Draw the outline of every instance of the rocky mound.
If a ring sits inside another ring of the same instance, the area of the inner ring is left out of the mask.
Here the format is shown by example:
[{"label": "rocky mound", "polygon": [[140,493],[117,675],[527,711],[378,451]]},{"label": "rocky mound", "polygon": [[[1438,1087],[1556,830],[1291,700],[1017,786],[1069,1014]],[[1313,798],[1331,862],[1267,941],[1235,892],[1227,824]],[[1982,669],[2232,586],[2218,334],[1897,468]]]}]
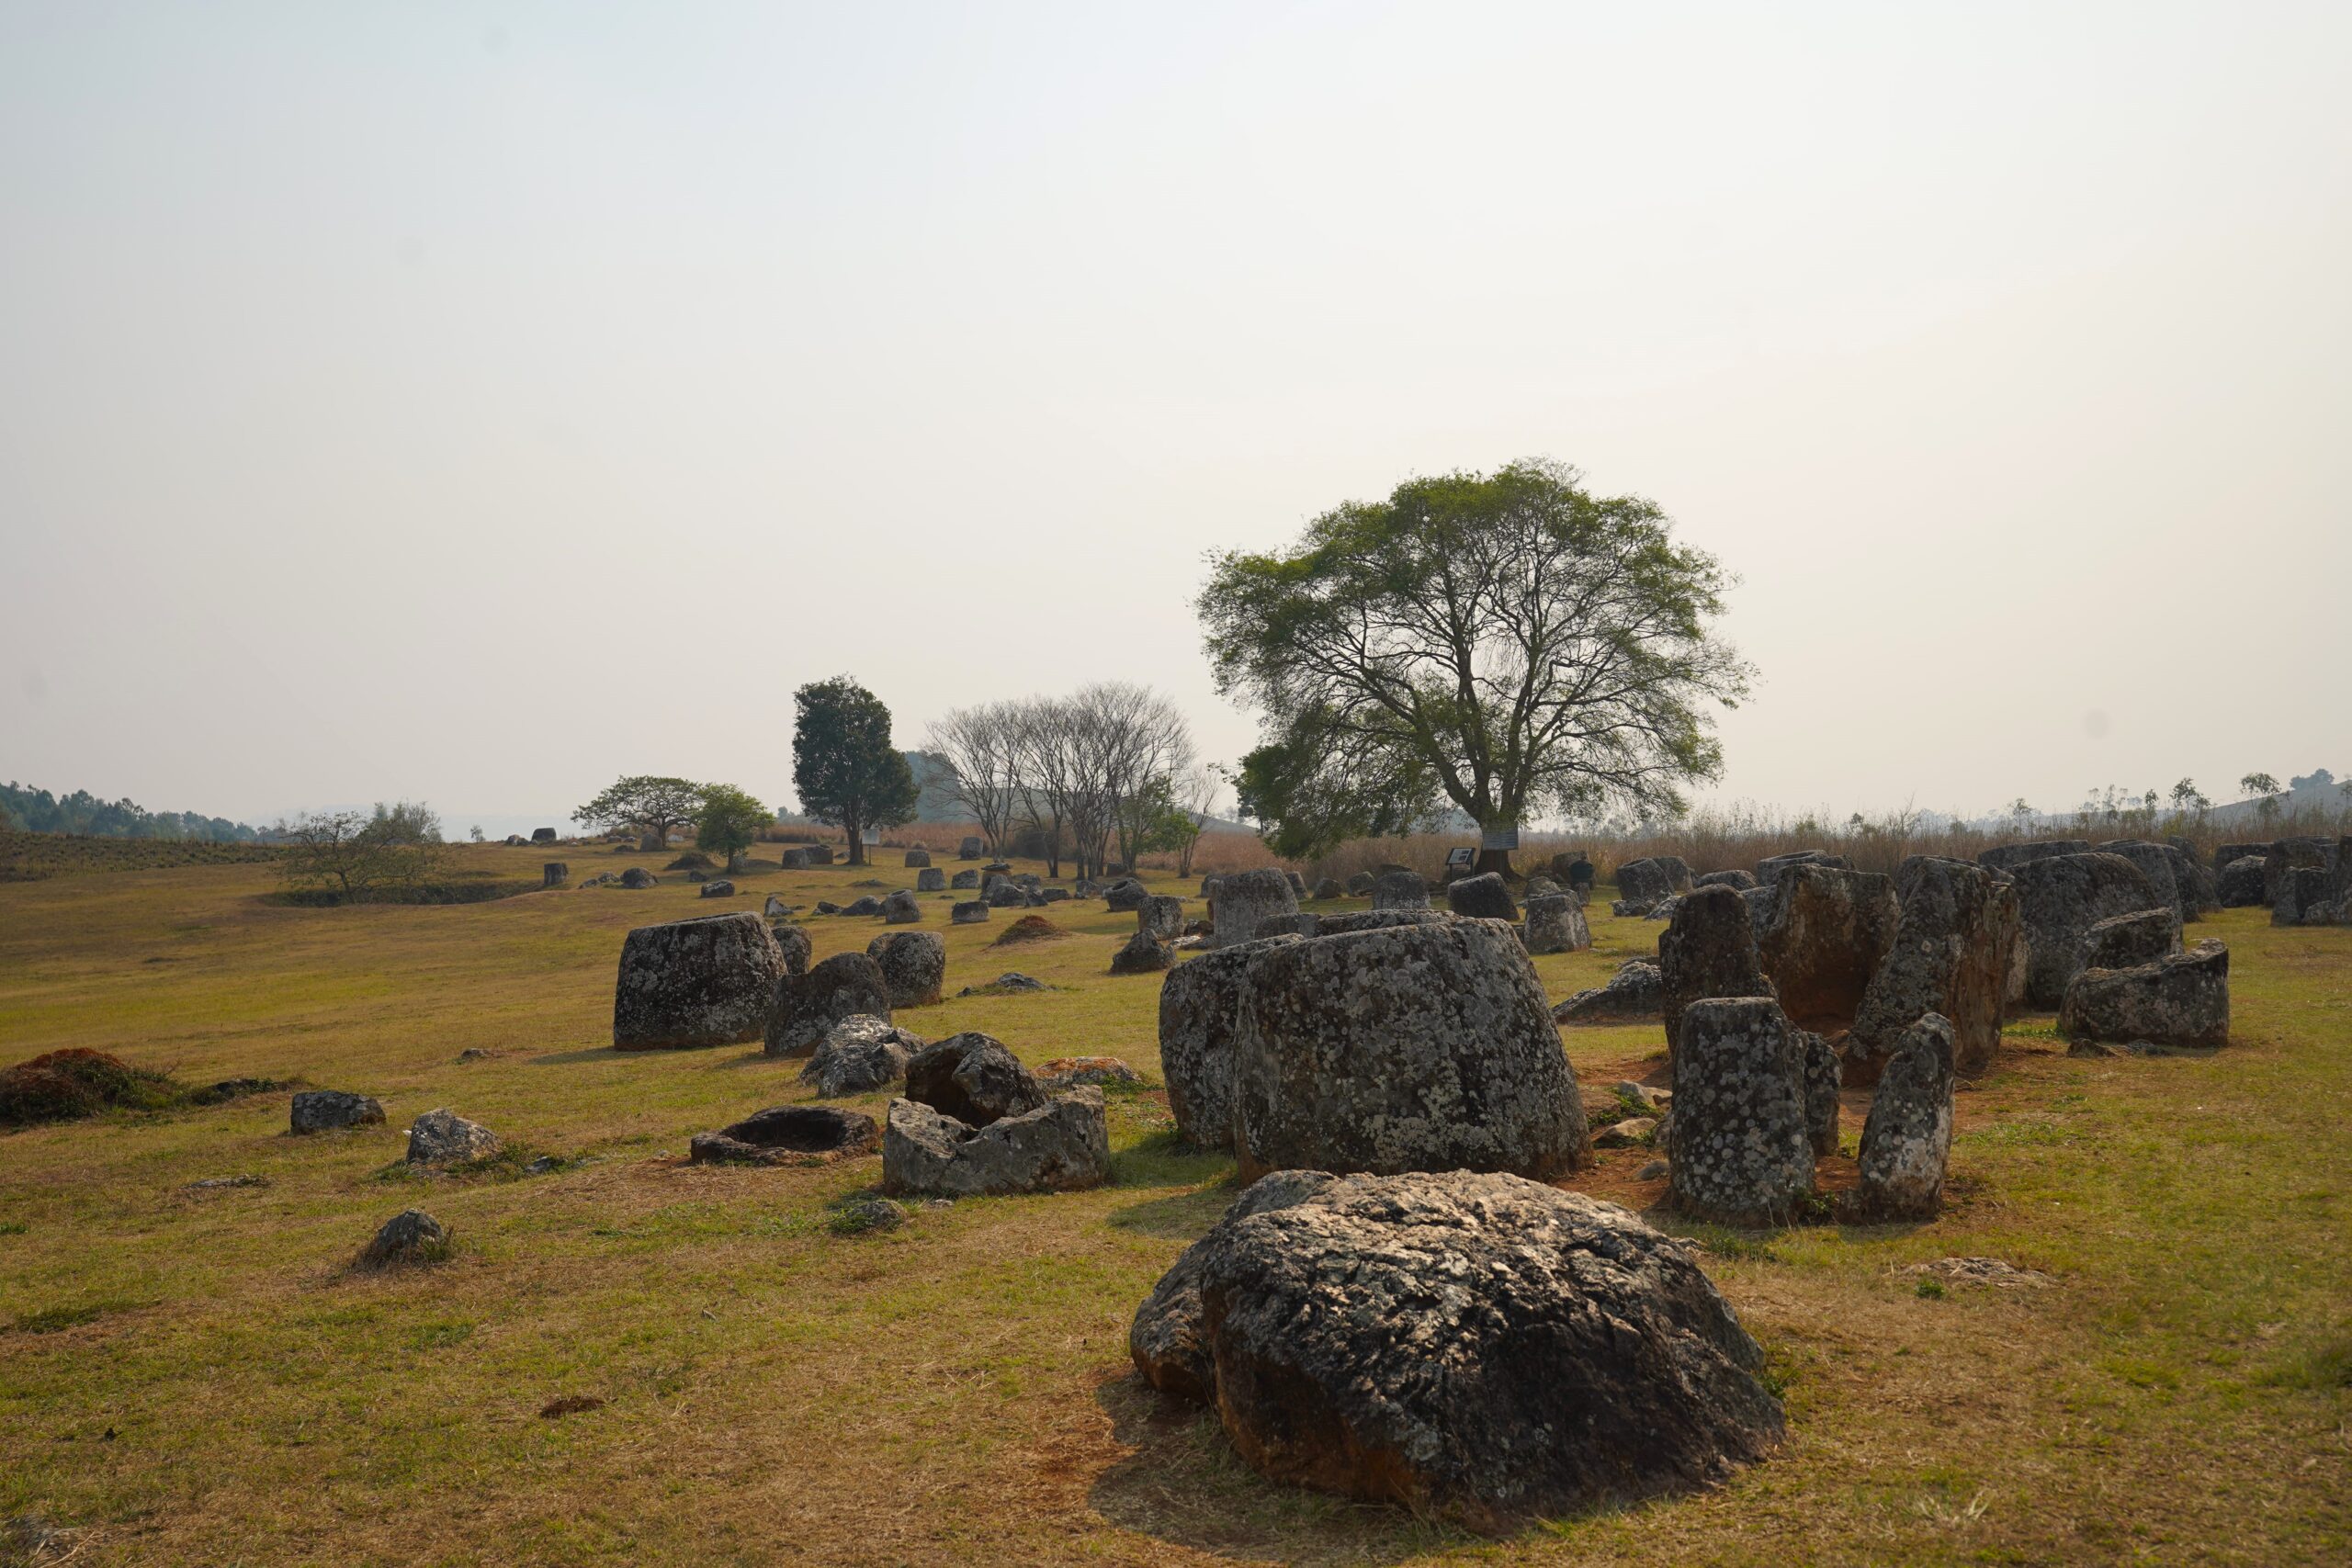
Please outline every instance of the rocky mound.
[{"label": "rocky mound", "polygon": [[993,947],[1008,946],[1061,940],[1069,934],[1042,916],[1031,915],[1017,919],[989,944]]}]

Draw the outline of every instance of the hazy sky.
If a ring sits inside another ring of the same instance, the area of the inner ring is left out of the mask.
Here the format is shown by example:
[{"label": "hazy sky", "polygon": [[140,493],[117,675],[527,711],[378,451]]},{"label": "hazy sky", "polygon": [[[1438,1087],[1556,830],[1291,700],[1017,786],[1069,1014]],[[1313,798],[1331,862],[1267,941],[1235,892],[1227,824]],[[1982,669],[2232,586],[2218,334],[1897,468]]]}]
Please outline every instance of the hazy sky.
[{"label": "hazy sky", "polygon": [[0,44],[0,776],[252,819],[319,802],[424,796],[451,815],[560,813],[620,772],[684,773],[788,797],[793,687],[847,671],[892,705],[904,745],[947,706],[1114,677],[1157,683],[1188,705],[1209,756],[1238,758],[1254,728],[1211,690],[1190,604],[1211,547],[1275,546],[1317,512],[1421,473],[1551,455],[1606,491],[1645,493],[1743,577],[1724,629],[1763,671],[1754,702],[1725,719],[1726,798],[1830,808],[2072,807],[2087,790],[2352,765],[2352,6],[2335,5],[1387,6],[123,6],[5,0]]}]

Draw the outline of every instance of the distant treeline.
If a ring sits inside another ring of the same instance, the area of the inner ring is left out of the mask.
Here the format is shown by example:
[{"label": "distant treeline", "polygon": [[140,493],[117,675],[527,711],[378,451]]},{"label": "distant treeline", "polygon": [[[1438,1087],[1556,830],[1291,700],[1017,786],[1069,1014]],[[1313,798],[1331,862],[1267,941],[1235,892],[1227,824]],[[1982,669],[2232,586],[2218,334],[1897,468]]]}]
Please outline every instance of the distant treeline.
[{"label": "distant treeline", "polygon": [[96,837],[232,843],[254,843],[260,836],[254,827],[193,813],[151,813],[129,799],[108,802],[80,790],[62,797],[12,782],[0,787],[0,829]]}]

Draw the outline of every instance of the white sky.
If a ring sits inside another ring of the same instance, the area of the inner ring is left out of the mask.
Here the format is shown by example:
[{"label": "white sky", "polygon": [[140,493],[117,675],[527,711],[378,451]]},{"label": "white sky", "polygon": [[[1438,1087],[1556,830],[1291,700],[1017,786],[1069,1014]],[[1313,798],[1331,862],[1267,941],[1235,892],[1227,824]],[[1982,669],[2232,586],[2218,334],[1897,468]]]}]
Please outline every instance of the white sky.
[{"label": "white sky", "polygon": [[1421,473],[1548,454],[1657,501],[1744,578],[1724,628],[1764,671],[1753,704],[1725,720],[1726,798],[1847,808],[2073,807],[2089,788],[2351,768],[2352,6],[119,6],[7,0],[0,31],[0,777],[253,819],[322,802],[424,796],[449,815],[560,813],[620,772],[685,773],[788,797],[793,687],[847,671],[892,705],[904,745],[947,706],[1119,676],[1174,692],[1215,758],[1246,750],[1253,723],[1214,697],[1189,604],[1210,547],[1276,546],[1316,513]]}]

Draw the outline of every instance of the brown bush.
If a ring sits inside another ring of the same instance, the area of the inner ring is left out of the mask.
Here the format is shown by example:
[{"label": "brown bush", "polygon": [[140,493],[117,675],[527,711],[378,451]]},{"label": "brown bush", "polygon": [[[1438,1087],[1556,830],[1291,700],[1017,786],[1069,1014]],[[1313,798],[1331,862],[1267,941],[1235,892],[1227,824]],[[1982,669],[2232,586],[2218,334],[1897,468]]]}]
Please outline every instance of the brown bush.
[{"label": "brown bush", "polygon": [[85,1048],[71,1048],[40,1055],[0,1072],[0,1124],[27,1125],[86,1118],[111,1108],[158,1110],[187,1101],[190,1091],[167,1075],[133,1067],[110,1055]]},{"label": "brown bush", "polygon": [[1015,920],[989,945],[999,947],[1060,940],[1068,934],[1041,916],[1028,915]]}]

